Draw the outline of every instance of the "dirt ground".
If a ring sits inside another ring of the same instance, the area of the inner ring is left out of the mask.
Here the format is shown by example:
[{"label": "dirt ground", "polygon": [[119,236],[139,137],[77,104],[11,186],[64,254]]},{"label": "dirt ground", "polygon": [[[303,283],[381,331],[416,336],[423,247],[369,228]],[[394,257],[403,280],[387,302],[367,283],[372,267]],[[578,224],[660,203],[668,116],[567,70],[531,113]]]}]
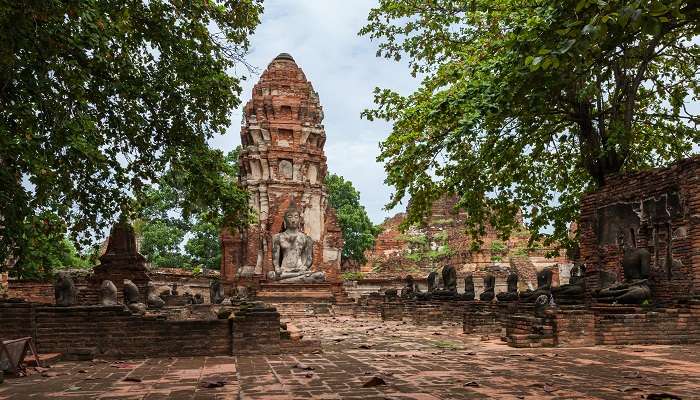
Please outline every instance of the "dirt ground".
[{"label": "dirt ground", "polygon": [[88,362],[60,362],[50,368],[27,377],[7,379],[0,387],[0,399],[112,399],[297,399],[308,398],[333,399],[643,399],[653,394],[672,394],[683,399],[700,399],[700,346],[616,346],[612,347],[519,349],[509,348],[498,339],[464,335],[458,325],[418,327],[407,323],[345,318],[309,318],[292,322],[308,339],[321,339],[323,351],[316,354],[231,357],[195,357],[128,360],[96,360]]}]

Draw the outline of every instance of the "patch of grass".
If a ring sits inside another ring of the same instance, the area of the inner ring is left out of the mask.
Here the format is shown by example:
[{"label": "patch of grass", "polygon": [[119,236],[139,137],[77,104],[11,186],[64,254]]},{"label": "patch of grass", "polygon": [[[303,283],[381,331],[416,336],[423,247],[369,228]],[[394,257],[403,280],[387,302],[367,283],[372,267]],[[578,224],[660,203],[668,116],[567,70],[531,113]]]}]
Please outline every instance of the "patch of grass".
[{"label": "patch of grass", "polygon": [[352,281],[361,280],[365,277],[364,276],[362,272],[352,272],[348,271],[341,274],[342,279],[345,281]]},{"label": "patch of grass", "polygon": [[444,340],[435,340],[437,341],[432,341],[431,344],[432,345],[437,348],[451,350],[459,350],[463,349],[462,343],[458,343]]}]

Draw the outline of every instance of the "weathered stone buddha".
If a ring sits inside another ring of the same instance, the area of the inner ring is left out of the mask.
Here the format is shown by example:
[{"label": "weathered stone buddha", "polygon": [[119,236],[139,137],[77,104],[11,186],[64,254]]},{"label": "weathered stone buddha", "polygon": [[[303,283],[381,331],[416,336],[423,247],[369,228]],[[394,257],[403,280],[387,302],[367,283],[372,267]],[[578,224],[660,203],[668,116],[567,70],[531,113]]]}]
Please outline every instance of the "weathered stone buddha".
[{"label": "weathered stone buddha", "polygon": [[268,278],[275,280],[281,283],[319,283],[325,281],[325,274],[319,271],[317,272],[311,270],[313,259],[313,240],[308,236],[299,230],[299,226],[301,217],[299,212],[293,204],[287,211],[284,216],[284,230],[280,233],[273,235],[272,242],[272,252],[274,271],[270,271]]},{"label": "weathered stone buddha", "polygon": [[451,294],[456,295],[457,293],[457,273],[455,268],[451,265],[447,265],[443,267],[442,275],[444,286],[444,291]]},{"label": "weathered stone buddha", "polygon": [[404,286],[401,291],[401,298],[406,299],[411,299],[415,298],[416,294],[416,289],[414,279],[411,275],[407,275],[405,278],[405,282]]},{"label": "weathered stone buddha", "polygon": [[72,306],[76,305],[77,301],[78,290],[75,285],[69,273],[64,271],[62,271],[57,274],[55,283],[54,284],[55,304],[58,306]]},{"label": "weathered stone buddha", "polygon": [[620,239],[622,247],[622,260],[621,262],[624,274],[624,282],[616,283],[611,286],[602,289],[596,290],[593,294],[597,301],[604,302],[626,304],[639,304],[646,300],[651,300],[651,290],[648,283],[650,268],[650,254],[648,250],[641,248],[632,247],[621,237]]},{"label": "weathered stone buddha", "polygon": [[428,288],[427,289],[428,293],[431,293],[435,291],[438,287],[438,276],[437,272],[433,271],[428,274],[427,279],[427,284]]},{"label": "weathered stone buddha", "polygon": [[550,268],[545,268],[537,273],[537,281],[538,287],[534,290],[528,290],[523,293],[520,293],[520,299],[523,301],[533,303],[536,301],[539,296],[544,295],[549,298],[551,294],[551,289],[553,273]]},{"label": "weathered stone buddha", "polygon": [[449,265],[445,265],[442,270],[442,279],[444,287],[439,290],[435,290],[433,294],[434,297],[447,298],[452,298],[458,296],[457,285],[457,274],[456,270],[453,266]]},{"label": "weathered stone buddha", "polygon": [[145,314],[146,310],[146,305],[140,301],[139,291],[137,287],[132,281],[128,279],[124,279],[123,284],[123,296],[125,304],[131,312],[139,314]]},{"label": "weathered stone buddha", "polygon": [[100,305],[109,306],[113,306],[118,305],[117,292],[117,288],[112,281],[108,280],[103,280],[100,290]]},{"label": "weathered stone buddha", "polygon": [[484,291],[480,295],[480,300],[489,302],[493,300],[495,296],[495,279],[494,275],[489,273],[490,274],[485,275],[483,279],[484,285]]},{"label": "weathered stone buddha", "polygon": [[470,274],[464,278],[464,292],[461,297],[465,300],[473,301],[475,297],[475,289],[473,280],[473,276]]},{"label": "weathered stone buddha", "polygon": [[225,298],[224,288],[221,283],[218,279],[214,279],[210,281],[210,300],[211,304],[220,304]]},{"label": "weathered stone buddha", "polygon": [[428,274],[427,279],[427,292],[420,293],[416,293],[416,298],[420,300],[430,300],[438,288],[438,276],[437,272],[433,271]]},{"label": "weathered stone buddha", "polygon": [[518,300],[518,276],[515,272],[511,272],[507,278],[507,291],[496,294],[498,301],[505,302],[515,301]]},{"label": "weathered stone buddha", "polygon": [[165,304],[164,300],[159,297],[158,296],[155,291],[155,286],[152,281],[148,281],[146,288],[146,293],[147,307],[159,309],[162,308]]},{"label": "weathered stone buddha", "polygon": [[552,287],[551,290],[552,294],[557,302],[561,304],[578,304],[584,302],[585,286],[585,281],[584,277],[585,273],[585,265],[576,265],[571,269],[569,283],[556,287]]}]

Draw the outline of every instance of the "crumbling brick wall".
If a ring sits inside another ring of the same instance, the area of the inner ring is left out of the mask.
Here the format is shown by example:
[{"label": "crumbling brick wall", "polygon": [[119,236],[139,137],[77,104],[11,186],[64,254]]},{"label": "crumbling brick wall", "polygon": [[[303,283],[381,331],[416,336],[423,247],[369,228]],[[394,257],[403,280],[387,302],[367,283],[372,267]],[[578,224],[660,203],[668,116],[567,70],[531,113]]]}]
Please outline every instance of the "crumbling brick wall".
[{"label": "crumbling brick wall", "polygon": [[28,303],[0,303],[0,338],[7,339],[28,336],[33,336],[39,352],[46,353],[63,353],[69,356],[78,352],[91,352],[95,355],[118,357],[148,357],[214,355],[231,355],[231,328],[228,320],[201,320],[173,321],[155,317],[143,317],[132,314],[120,306],[109,307],[95,306],[62,307],[46,306]]},{"label": "crumbling brick wall", "polygon": [[651,280],[652,296],[656,302],[665,302],[681,300],[700,290],[700,156],[680,161],[670,167],[607,177],[605,186],[582,199],[579,227],[580,237],[580,258],[587,268],[587,285],[589,289],[600,288],[601,271],[613,274],[618,280],[622,280],[621,251],[617,242],[618,236],[623,235],[628,243],[635,241],[637,247],[648,249],[651,254]]},{"label": "crumbling brick wall", "polygon": [[488,226],[481,246],[477,250],[472,249],[472,239],[466,232],[467,213],[460,211],[456,211],[457,197],[448,196],[435,201],[432,206],[428,220],[424,226],[411,228],[401,233],[400,226],[406,218],[405,213],[400,213],[384,221],[381,232],[378,236],[374,247],[366,252],[367,261],[360,269],[366,278],[377,279],[388,279],[410,275],[417,277],[426,277],[430,271],[448,264],[457,268],[460,279],[467,274],[473,273],[478,294],[481,287],[481,279],[488,272],[496,274],[498,289],[505,288],[505,281],[509,269],[517,270],[522,290],[536,284],[536,271],[555,264],[568,262],[563,252],[559,257],[549,258],[544,256],[554,248],[545,248],[539,245],[528,246],[529,235],[524,228],[514,234],[507,240],[501,240],[496,230]]}]

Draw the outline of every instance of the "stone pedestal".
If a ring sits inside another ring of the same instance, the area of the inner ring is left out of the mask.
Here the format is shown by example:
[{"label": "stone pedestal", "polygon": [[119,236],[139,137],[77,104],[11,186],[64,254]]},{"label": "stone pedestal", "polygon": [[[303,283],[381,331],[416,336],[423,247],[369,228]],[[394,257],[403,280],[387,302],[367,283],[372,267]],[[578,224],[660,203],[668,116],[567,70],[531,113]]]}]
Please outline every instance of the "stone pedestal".
[{"label": "stone pedestal", "polygon": [[238,311],[234,315],[232,319],[232,346],[234,355],[267,354],[280,354],[280,315],[274,307],[270,307],[263,304],[256,304],[251,306],[244,306]]},{"label": "stone pedestal", "polygon": [[275,306],[283,317],[300,317],[316,315],[332,315],[332,306],[335,302],[335,297],[332,289],[332,285],[328,283],[310,284],[268,283],[263,283],[256,295],[256,300],[262,301],[268,304]]},{"label": "stone pedestal", "polygon": [[402,302],[384,302],[381,307],[381,317],[383,321],[402,321],[404,313],[404,306]]}]

